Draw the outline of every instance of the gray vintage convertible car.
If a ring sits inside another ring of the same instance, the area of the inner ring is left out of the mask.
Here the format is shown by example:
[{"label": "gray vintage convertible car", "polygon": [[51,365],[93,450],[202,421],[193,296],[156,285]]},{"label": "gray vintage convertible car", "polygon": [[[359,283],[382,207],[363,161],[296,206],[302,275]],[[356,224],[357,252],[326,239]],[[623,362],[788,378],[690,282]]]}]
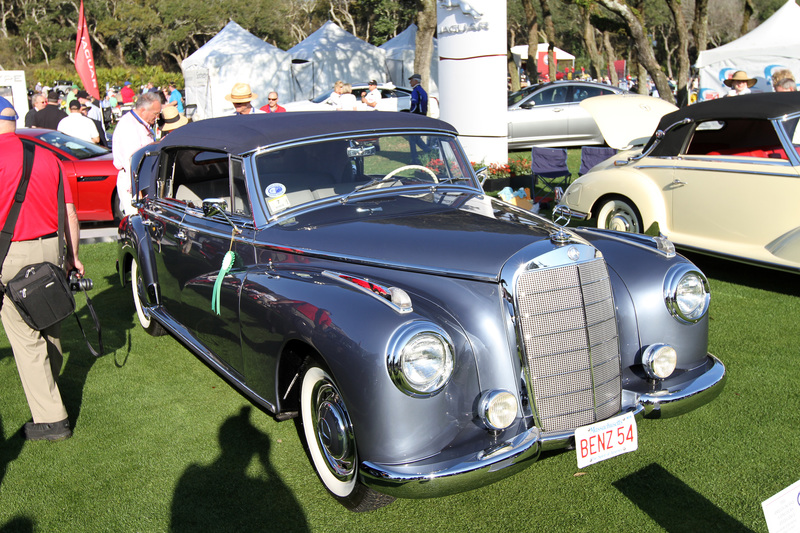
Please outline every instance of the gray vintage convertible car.
[{"label": "gray vintage convertible car", "polygon": [[319,112],[226,117],[189,124],[135,155],[133,164],[138,213],[123,220],[118,267],[123,284],[130,283],[139,323],[152,335],[171,333],[250,400],[279,420],[298,418],[315,469],[330,494],[356,512],[381,507],[396,498],[427,498],[473,489],[504,478],[532,464],[543,451],[574,448],[579,467],[637,448],[636,420],[677,416],[712,400],[725,382],[725,366],[707,351],[709,291],[706,277],[664,239],[592,229],[568,229],[485,194],[451,126],[441,121],[404,113]]}]

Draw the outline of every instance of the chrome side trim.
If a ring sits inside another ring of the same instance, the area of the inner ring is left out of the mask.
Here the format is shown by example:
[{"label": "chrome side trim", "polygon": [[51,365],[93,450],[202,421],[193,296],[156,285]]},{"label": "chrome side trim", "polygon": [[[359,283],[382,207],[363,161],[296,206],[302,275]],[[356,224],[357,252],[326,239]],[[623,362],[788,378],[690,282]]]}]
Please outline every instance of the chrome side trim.
[{"label": "chrome side trim", "polygon": [[493,483],[510,476],[526,468],[538,459],[540,452],[540,431],[534,427],[506,441],[498,443],[464,458],[455,464],[450,462],[400,465],[388,465],[366,461],[360,464],[360,480],[369,487],[379,492],[400,498],[427,498],[438,497],[474,489]]}]

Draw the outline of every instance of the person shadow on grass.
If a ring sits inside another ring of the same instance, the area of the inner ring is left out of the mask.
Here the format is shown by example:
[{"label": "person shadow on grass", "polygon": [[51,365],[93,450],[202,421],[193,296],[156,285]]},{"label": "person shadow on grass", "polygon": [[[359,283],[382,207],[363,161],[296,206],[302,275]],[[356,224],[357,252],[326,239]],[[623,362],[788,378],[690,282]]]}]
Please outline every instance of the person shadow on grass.
[{"label": "person shadow on grass", "polygon": [[[269,463],[270,438],[250,423],[251,406],[243,406],[238,415],[232,416],[221,425],[219,433],[220,455],[211,465],[191,464],[179,479],[172,501],[170,531],[176,533],[202,531],[260,531],[305,532],[310,531],[303,510],[292,493]],[[254,455],[265,472],[254,476],[248,475],[247,471]]]}]

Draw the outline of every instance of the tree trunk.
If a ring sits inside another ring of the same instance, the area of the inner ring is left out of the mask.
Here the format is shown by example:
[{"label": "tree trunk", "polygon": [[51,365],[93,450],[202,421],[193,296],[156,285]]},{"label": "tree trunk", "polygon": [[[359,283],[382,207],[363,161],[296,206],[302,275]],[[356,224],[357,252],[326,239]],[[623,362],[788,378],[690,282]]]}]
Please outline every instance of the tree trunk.
[{"label": "tree trunk", "polygon": [[518,91],[522,88],[521,87],[519,71],[514,60],[513,55],[510,49],[507,52],[507,65],[508,73],[510,80],[510,85],[509,89],[513,92]]},{"label": "tree trunk", "polygon": [[526,63],[526,72],[529,84],[532,85],[538,83],[538,67],[537,63],[538,59],[538,21],[537,14],[534,8],[532,0],[522,0],[522,3],[526,19],[527,38],[528,46],[528,55]]},{"label": "tree trunk", "polygon": [[751,0],[745,0],[744,5],[743,16],[743,20],[740,33],[743,35],[749,32],[749,23],[751,18],[755,11],[755,8]]},{"label": "tree trunk", "polygon": [[691,60],[692,63],[696,61],[700,52],[707,50],[708,38],[708,0],[695,0],[695,12],[693,24],[693,32],[696,50],[696,54]]},{"label": "tree trunk", "polygon": [[611,43],[609,32],[605,31],[603,34],[603,48],[606,59],[606,63],[608,66],[608,73],[610,84],[614,86],[619,86],[619,81],[615,65],[617,60],[614,48]]},{"label": "tree trunk", "polygon": [[555,31],[550,8],[549,0],[539,0],[543,15],[544,26],[548,44],[548,72],[550,81],[556,81],[556,77],[557,63],[554,50],[555,44]]},{"label": "tree trunk", "polygon": [[583,39],[588,56],[589,55],[591,66],[591,77],[601,82],[603,75],[602,69],[603,65],[603,59],[601,51],[598,48],[595,37],[595,30],[590,21],[590,16],[591,12],[589,7],[582,7],[581,10],[583,21]]},{"label": "tree trunk", "polygon": [[[602,6],[621,17],[634,41],[638,63],[644,67],[654,81],[661,98],[671,103],[676,103],[665,75],[656,59],[645,28],[641,20],[627,4],[618,0],[597,0]],[[640,85],[647,82],[645,80],[640,80]]]},{"label": "tree trunk", "polygon": [[675,23],[678,39],[678,47],[677,51],[678,59],[678,73],[676,82],[677,86],[677,102],[680,107],[687,106],[689,101],[688,92],[688,79],[690,67],[689,55],[688,51],[689,45],[689,38],[687,25],[682,12],[680,0],[667,0],[668,7],[672,13]]},{"label": "tree trunk", "polygon": [[414,67],[415,73],[419,73],[421,77],[421,86],[429,93],[430,82],[431,58],[433,51],[433,37],[436,30],[437,20],[437,13],[436,0],[420,0],[421,8],[417,15],[416,53],[415,52]]}]

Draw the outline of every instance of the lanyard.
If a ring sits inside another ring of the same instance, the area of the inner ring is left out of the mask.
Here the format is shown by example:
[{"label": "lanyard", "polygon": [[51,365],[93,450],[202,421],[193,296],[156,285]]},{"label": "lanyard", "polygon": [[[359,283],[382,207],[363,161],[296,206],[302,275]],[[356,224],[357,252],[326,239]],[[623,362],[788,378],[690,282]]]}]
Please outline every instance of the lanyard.
[{"label": "lanyard", "polygon": [[131,110],[130,113],[132,113],[136,120],[145,127],[148,131],[149,132],[149,136],[153,139],[155,139],[155,132],[152,127],[151,127],[138,116],[135,112],[136,111]]}]

